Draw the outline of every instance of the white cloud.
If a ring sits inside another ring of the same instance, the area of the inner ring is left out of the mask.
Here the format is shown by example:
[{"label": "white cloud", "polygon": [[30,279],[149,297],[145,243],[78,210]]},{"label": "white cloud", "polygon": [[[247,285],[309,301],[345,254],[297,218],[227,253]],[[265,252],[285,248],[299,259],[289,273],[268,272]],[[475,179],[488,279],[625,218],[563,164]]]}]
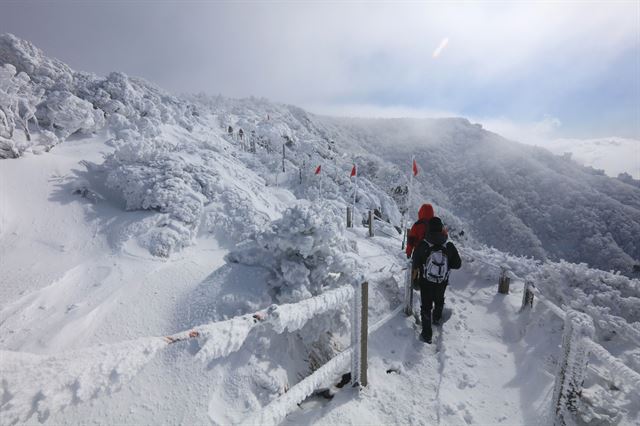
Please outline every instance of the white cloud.
[{"label": "white cloud", "polygon": [[[613,62],[620,54],[637,45],[638,5],[634,3],[557,2],[477,3],[386,3],[247,2],[188,2],[184,4],[157,2],[152,5],[137,2],[95,3],[79,9],[74,3],[49,1],[44,5],[27,2],[24,6],[11,3],[0,17],[0,26],[27,38],[38,31],[45,44],[58,40],[59,49],[52,55],[66,61],[65,48],[74,59],[71,66],[102,73],[115,69],[147,78],[176,93],[204,91],[231,96],[264,96],[273,100],[302,105],[320,105],[333,110],[380,111],[380,107],[362,104],[388,104],[385,110],[391,113],[419,114],[424,110],[399,105],[422,105],[427,110],[473,111],[479,115],[504,115],[508,121],[518,117],[517,109],[528,111],[527,116],[549,110],[567,94],[583,92],[617,76]],[[24,12],[23,22],[15,14],[20,6]]]},{"label": "white cloud", "polygon": [[466,116],[454,111],[441,110],[425,108],[415,108],[399,105],[390,105],[384,106],[368,104],[357,104],[353,103],[340,105],[330,104],[311,104],[303,106],[307,110],[316,114],[332,116],[372,118],[430,118],[463,117],[474,123],[481,123],[484,129],[498,134],[508,139],[526,144],[543,145],[559,137],[558,133],[562,126],[561,120],[546,114],[540,120],[528,122],[523,121],[519,122],[502,117],[482,117]]},{"label": "white cloud", "polygon": [[496,133],[508,139],[523,143],[537,145],[542,145],[549,141],[558,137],[558,132],[562,125],[561,121],[557,118],[545,114],[540,120],[529,122],[519,122],[502,117],[500,118],[474,118],[472,121],[481,123],[485,129]]},{"label": "white cloud", "polygon": [[451,111],[422,108],[415,108],[399,105],[387,105],[383,106],[370,104],[360,104],[352,103],[350,104],[313,104],[305,105],[304,108],[309,111],[316,114],[332,116],[357,117],[370,118],[429,118],[458,117],[462,115]]}]

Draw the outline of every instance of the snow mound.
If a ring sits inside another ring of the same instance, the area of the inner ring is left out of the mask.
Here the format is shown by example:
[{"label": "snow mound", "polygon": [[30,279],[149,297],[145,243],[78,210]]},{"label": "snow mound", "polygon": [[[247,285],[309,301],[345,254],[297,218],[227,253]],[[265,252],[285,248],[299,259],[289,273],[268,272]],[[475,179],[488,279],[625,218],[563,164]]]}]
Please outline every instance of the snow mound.
[{"label": "snow mound", "polygon": [[20,352],[0,351],[0,375],[2,379],[2,402],[0,413],[0,424],[13,424],[26,422],[34,415],[43,423],[52,413],[62,410],[66,407],[97,398],[102,394],[115,392],[132,379],[145,364],[155,356],[158,351],[166,346],[166,342],[161,338],[144,338],[110,345],[50,355],[38,355]]}]

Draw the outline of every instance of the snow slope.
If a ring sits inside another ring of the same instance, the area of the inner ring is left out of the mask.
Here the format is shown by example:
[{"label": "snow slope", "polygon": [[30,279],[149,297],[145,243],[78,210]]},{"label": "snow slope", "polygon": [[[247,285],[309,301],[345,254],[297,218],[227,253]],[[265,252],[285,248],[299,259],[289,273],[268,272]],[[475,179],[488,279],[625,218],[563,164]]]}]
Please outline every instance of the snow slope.
[{"label": "snow slope", "polygon": [[[234,424],[260,417],[263,409],[349,346],[349,306],[325,309],[362,276],[370,282],[370,318],[383,318],[401,303],[405,262],[397,229],[404,209],[414,210],[423,198],[432,199],[464,254],[464,268],[453,275],[446,306],[453,312],[431,347],[420,343],[412,320],[398,316],[371,334],[370,386],[360,393],[345,387],[329,402],[313,396],[284,421],[295,423],[542,423],[547,422],[563,324],[541,303],[528,313],[518,314],[523,279],[534,280],[553,302],[586,311],[596,322],[596,340],[631,369],[640,372],[640,283],[625,276],[564,262],[554,263],[516,257],[480,244],[494,241],[519,253],[547,255],[536,241],[554,233],[554,221],[572,208],[587,215],[589,231],[607,243],[612,257],[625,266],[636,248],[638,194],[632,185],[586,172],[545,152],[506,148],[502,140],[461,119],[415,122],[418,132],[436,139],[417,151],[421,164],[432,164],[411,200],[406,200],[404,162],[414,140],[400,138],[392,150],[381,141],[400,135],[407,121],[336,120],[311,116],[300,109],[257,99],[235,100],[197,96],[187,99],[173,97],[146,82],[115,73],[105,78],[78,73],[13,36],[0,37],[0,59],[9,61],[22,78],[5,64],[1,79],[19,79],[21,96],[42,96],[33,104],[40,126],[31,121],[31,141],[16,126],[13,136],[0,135],[4,151],[20,158],[0,161],[0,418],[3,424],[34,423]],[[584,424],[637,424],[640,401],[594,358],[579,413]],[[551,192],[553,208],[536,223],[520,219],[528,204],[509,192],[525,188],[533,199]],[[354,229],[344,227],[345,208],[354,196],[348,174],[355,159],[360,169]],[[494,294],[500,265],[513,272],[512,295]],[[376,237],[368,238],[361,221],[369,210],[377,209]],[[492,202],[498,229],[476,214],[486,197]],[[618,220],[595,226],[602,217],[585,207],[601,197],[598,205]],[[565,193],[554,190],[559,181],[568,185],[580,196],[562,205]],[[513,170],[524,175],[513,188],[501,186]],[[254,312],[277,314],[277,320],[253,321]],[[567,253],[574,243],[569,237],[557,253]],[[238,127],[245,129],[247,140],[238,140]],[[485,153],[497,153],[504,148],[498,162]],[[442,167],[426,161],[441,157]],[[454,155],[466,150],[460,165]],[[594,261],[588,252],[575,257]],[[344,371],[335,371],[335,384]],[[534,157],[520,166],[523,156]],[[322,163],[322,174],[312,173]]]},{"label": "snow slope", "polygon": [[594,267],[606,270],[619,270],[631,277],[634,273],[634,266],[640,258],[640,187],[633,181],[608,178],[601,173],[541,149],[509,141],[461,118],[441,119],[368,119],[318,118],[329,127],[328,135],[340,141],[343,149],[360,154],[359,162],[364,163],[363,174],[375,183],[391,190],[405,186],[411,155],[415,155],[421,173],[416,177],[410,211],[416,211],[423,199],[434,201],[450,227],[462,230],[483,243],[511,253],[551,260],[563,259],[577,263],[584,262]]}]

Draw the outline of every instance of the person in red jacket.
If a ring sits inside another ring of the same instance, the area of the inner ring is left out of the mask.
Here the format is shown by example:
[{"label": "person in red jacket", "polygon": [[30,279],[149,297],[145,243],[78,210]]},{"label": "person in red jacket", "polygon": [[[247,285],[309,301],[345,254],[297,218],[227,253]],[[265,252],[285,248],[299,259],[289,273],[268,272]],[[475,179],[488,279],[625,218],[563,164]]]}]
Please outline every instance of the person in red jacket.
[{"label": "person in red jacket", "polygon": [[412,253],[414,249],[425,237],[427,230],[427,224],[430,219],[434,217],[434,210],[431,204],[426,203],[419,208],[418,219],[412,226],[407,237],[407,243],[405,251],[407,258],[411,258]]}]

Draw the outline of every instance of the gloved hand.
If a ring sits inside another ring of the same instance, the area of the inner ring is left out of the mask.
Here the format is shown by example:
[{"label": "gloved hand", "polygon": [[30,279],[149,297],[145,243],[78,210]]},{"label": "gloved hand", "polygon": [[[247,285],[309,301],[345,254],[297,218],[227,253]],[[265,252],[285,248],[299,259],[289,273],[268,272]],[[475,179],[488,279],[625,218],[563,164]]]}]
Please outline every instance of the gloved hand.
[{"label": "gloved hand", "polygon": [[419,290],[420,286],[419,285],[419,281],[418,276],[419,278],[419,273],[418,269],[414,269],[412,270],[411,281],[412,289],[417,290]]}]

